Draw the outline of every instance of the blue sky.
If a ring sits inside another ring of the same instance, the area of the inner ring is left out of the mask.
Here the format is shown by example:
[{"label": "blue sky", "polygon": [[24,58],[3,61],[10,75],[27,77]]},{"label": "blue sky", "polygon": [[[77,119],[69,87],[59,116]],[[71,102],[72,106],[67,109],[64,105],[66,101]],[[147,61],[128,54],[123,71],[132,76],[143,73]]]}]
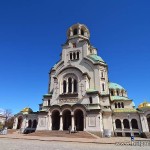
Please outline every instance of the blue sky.
[{"label": "blue sky", "polygon": [[73,24],[79,22],[87,25],[91,34],[91,43],[98,49],[98,53],[107,63],[109,67],[109,80],[121,84],[126,90],[127,88],[129,98],[133,99],[136,105],[145,100],[150,101],[150,53],[150,0],[78,0],[74,1],[70,0],[43,0],[45,1],[39,0],[6,0],[4,1],[0,1],[0,108],[4,108],[12,109],[13,113],[16,113],[25,107],[31,107],[34,111],[38,111],[38,104],[42,102],[42,95],[47,93],[48,85],[48,73],[50,69],[59,59],[59,55],[61,52],[61,46],[66,40],[66,30]]}]

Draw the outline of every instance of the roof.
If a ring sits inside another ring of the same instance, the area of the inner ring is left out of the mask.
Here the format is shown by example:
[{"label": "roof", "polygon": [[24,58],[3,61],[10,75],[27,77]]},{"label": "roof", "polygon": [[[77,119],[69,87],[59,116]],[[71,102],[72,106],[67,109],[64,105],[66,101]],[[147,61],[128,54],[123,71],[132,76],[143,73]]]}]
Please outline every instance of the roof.
[{"label": "roof", "polygon": [[95,110],[100,109],[100,106],[96,104],[97,105],[93,104],[95,105],[87,105],[86,109],[87,108],[89,110]]},{"label": "roof", "polygon": [[86,92],[89,93],[97,93],[99,91],[95,89],[87,89]]},{"label": "roof", "polygon": [[120,100],[131,100],[127,98],[128,97],[118,96],[110,96],[111,101]]},{"label": "roof", "polygon": [[51,97],[52,95],[52,93],[47,93],[49,94],[44,94],[43,97]]},{"label": "roof", "polygon": [[137,110],[132,108],[117,108],[119,109],[114,109],[113,112],[137,112]]},{"label": "roof", "polygon": [[124,89],[122,86],[116,83],[109,82],[109,89]]},{"label": "roof", "polygon": [[99,56],[95,54],[90,55],[86,56],[91,59],[95,62],[104,62],[104,60]]}]

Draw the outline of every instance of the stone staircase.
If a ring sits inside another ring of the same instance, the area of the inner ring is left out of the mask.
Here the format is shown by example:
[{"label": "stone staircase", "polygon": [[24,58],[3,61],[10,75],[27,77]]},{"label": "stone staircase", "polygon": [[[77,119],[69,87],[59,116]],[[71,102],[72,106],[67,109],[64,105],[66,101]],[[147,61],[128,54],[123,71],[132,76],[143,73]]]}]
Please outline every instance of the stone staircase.
[{"label": "stone staircase", "polygon": [[71,138],[84,138],[95,139],[95,137],[94,136],[90,134],[85,131],[81,131],[74,133],[69,134],[69,132],[67,131],[59,131],[55,130],[51,131],[44,130],[46,131],[42,130],[44,131],[36,131],[32,133],[28,134],[28,136],[34,136],[49,137],[63,137],[61,138],[65,137],[68,138],[66,137]]},{"label": "stone staircase", "polygon": [[150,132],[143,132],[142,135],[143,138],[147,138],[150,139]]}]

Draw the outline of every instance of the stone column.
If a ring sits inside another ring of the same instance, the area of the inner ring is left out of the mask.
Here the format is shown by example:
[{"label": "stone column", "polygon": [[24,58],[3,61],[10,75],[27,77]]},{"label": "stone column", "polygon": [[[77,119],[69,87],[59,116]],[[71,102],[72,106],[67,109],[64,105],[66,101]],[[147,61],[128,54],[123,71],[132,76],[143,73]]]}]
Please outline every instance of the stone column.
[{"label": "stone column", "polygon": [[74,125],[75,127],[74,122],[74,115],[71,115],[71,130],[74,131]]},{"label": "stone column", "polygon": [[112,130],[113,128],[113,133],[116,137],[116,131],[115,133],[116,127],[116,126],[114,118],[112,120],[112,126],[113,124]]},{"label": "stone column", "polygon": [[84,31],[84,36],[87,36],[87,30]]},{"label": "stone column", "polygon": [[60,129],[58,130],[63,131],[63,124],[62,115],[60,115]]},{"label": "stone column", "polygon": [[52,122],[51,113],[49,116],[49,130],[52,130]]},{"label": "stone column", "polygon": [[121,124],[122,132],[122,136],[125,136],[124,129],[123,120],[121,120]]},{"label": "stone column", "polygon": [[73,36],[73,32],[71,27],[70,30],[70,36]]},{"label": "stone column", "polygon": [[130,120],[129,118],[129,125],[131,133],[131,135],[133,135],[132,130],[131,118]]},{"label": "stone column", "polygon": [[86,129],[88,125],[86,124],[87,122],[86,118],[87,119],[86,115],[83,115],[84,127],[83,128],[84,130],[82,131],[86,131]]},{"label": "stone column", "polygon": [[79,25],[78,29],[78,33],[80,36],[81,32],[81,27]]},{"label": "stone column", "polygon": [[115,89],[114,92],[114,96],[117,96],[117,93]]},{"label": "stone column", "polygon": [[130,130],[132,130],[131,119],[129,121]]}]

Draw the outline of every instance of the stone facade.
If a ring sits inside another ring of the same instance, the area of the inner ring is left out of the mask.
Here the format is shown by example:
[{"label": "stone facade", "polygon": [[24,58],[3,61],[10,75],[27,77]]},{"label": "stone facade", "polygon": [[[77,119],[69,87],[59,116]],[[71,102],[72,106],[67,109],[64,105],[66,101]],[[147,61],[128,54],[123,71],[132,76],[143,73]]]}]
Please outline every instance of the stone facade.
[{"label": "stone facade", "polygon": [[[75,130],[99,132],[103,135],[104,131],[108,131],[117,136],[127,136],[131,134],[138,135],[143,132],[149,132],[150,130],[149,124],[150,112],[150,108],[148,105],[147,109],[142,109],[145,107],[140,107],[139,109],[135,109],[134,103],[127,95],[127,91],[120,85],[115,83],[109,82],[108,77],[108,66],[104,60],[99,56],[97,54],[97,49],[91,45],[90,40],[90,34],[89,30],[85,25],[81,24],[75,24],[68,29],[67,34],[67,38],[66,42],[62,46],[62,51],[60,61],[55,64],[51,69],[49,74],[48,93],[43,96],[43,102],[39,106],[39,111],[35,113],[28,108],[15,115],[16,117],[14,124],[14,129],[21,129],[19,128],[34,130],[68,130],[69,127],[73,131]],[[33,121],[34,123],[34,129],[33,126]]]}]

